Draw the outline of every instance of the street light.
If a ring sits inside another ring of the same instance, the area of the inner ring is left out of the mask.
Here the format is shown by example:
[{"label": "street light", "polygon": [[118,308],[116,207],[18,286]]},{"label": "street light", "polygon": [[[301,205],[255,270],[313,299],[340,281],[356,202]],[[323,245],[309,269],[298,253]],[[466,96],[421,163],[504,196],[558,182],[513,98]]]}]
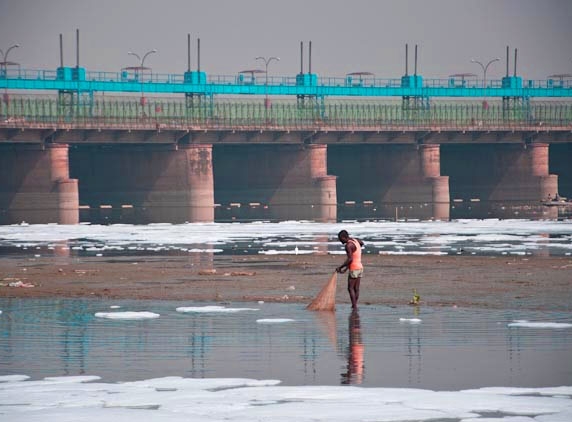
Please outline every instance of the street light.
[{"label": "street light", "polygon": [[261,60],[264,62],[265,66],[265,107],[267,110],[270,106],[270,104],[268,98],[268,68],[269,64],[272,60],[279,61],[280,61],[280,57],[274,57],[274,56],[267,58],[260,56],[255,59],[256,60]]},{"label": "street light", "polygon": [[12,49],[19,48],[20,46],[19,44],[15,44],[8,48],[5,53],[0,49],[0,55],[2,56],[2,60],[0,63],[5,70],[7,70],[7,66],[13,63],[8,62],[8,55]]},{"label": "street light", "polygon": [[145,60],[150,54],[157,53],[157,49],[152,49],[144,54],[142,59],[138,54],[130,51],[126,54],[135,56],[139,61],[140,65],[133,69],[136,71],[136,75],[138,75],[138,70],[142,71],[148,69],[144,67],[144,64]]},{"label": "street light", "polygon": [[[143,71],[147,69],[144,65],[145,60],[150,54],[157,53],[157,49],[152,49],[144,54],[142,58],[137,54],[133,52],[130,51],[126,54],[135,56],[140,62],[140,66],[133,68],[127,68],[125,69],[130,69],[135,71],[136,79],[139,79],[139,71],[143,72]],[[146,103],[146,98],[144,97],[143,90],[143,85],[141,85],[141,97],[140,102],[143,107]]]},{"label": "street light", "polygon": [[488,68],[493,62],[500,61],[500,57],[499,59],[498,57],[491,60],[485,65],[479,61],[475,60],[476,59],[471,59],[471,63],[475,63],[479,65],[480,65],[483,70],[483,89],[484,91],[483,108],[488,108],[488,104],[486,101],[486,73]]},{"label": "street light", "polygon": [[[8,61],[8,55],[12,49],[21,47],[18,43],[8,48],[5,53],[0,49],[0,53],[2,57],[2,61],[0,63],[0,77],[7,77],[8,65],[17,65],[17,63],[12,63]],[[9,103],[9,97],[7,89],[6,89],[2,97],[3,101],[7,104]]]}]

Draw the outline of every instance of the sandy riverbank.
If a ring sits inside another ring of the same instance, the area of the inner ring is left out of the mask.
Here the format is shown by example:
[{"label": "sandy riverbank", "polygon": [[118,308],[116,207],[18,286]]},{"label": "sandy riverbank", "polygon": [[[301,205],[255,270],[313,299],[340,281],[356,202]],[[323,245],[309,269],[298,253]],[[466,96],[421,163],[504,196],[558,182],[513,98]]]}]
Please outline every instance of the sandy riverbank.
[{"label": "sandy riverbank", "polygon": [[[233,256],[198,254],[182,254],[173,256],[104,257],[4,257],[0,259],[0,298],[19,297],[81,297],[221,301],[272,301],[308,303],[328,279],[334,268],[343,261],[343,256],[320,255]],[[405,256],[369,255],[364,257],[365,275],[362,282],[360,302],[363,307],[369,304],[401,305],[409,303],[414,287],[419,292],[425,305],[471,307],[510,308],[568,311],[572,310],[572,257],[551,257]],[[345,285],[345,275],[339,275],[337,303],[349,303]],[[17,280],[35,287],[9,287]]]}]

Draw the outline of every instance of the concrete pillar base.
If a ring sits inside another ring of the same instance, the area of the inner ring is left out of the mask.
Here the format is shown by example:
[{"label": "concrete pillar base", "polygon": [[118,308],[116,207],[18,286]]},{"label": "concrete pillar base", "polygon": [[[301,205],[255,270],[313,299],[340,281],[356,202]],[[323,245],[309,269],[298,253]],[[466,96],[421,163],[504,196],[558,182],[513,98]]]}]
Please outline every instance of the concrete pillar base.
[{"label": "concrete pillar base", "polygon": [[290,220],[337,221],[336,177],[327,175],[327,145],[282,145],[227,145],[215,147],[215,168],[216,202],[221,204],[217,218],[247,220],[257,219]]},{"label": "concrete pillar base", "polygon": [[441,176],[437,177],[426,178],[431,185],[432,191],[432,218],[439,220],[449,220],[450,216],[450,205],[449,182],[449,176]]},{"label": "concrete pillar base", "polygon": [[[119,146],[103,148],[94,146],[75,149],[72,158],[72,170],[80,179],[81,203],[88,205],[93,211],[87,218],[96,221],[138,223],[161,223],[214,222],[214,190],[212,164],[212,146],[200,144],[180,145]],[[110,207],[105,214],[100,206]]]},{"label": "concrete pillar base", "polygon": [[69,178],[69,172],[68,145],[36,145],[19,145],[3,146],[0,155],[0,224],[15,224],[23,222],[34,224],[56,223],[61,224],[79,224],[78,180]]},{"label": "concrete pillar base", "polygon": [[285,174],[269,202],[269,210],[272,218],[278,220],[308,220],[328,222],[335,222],[337,218],[336,176],[327,176],[327,145],[310,145],[299,149],[291,155],[289,162],[284,163]]},{"label": "concrete pillar base", "polygon": [[330,161],[332,165],[331,171],[339,176],[338,191],[340,199],[340,211],[344,218],[437,219],[449,219],[450,200],[449,195],[449,177],[440,175],[440,145],[363,145],[359,147],[345,146],[331,147]]}]

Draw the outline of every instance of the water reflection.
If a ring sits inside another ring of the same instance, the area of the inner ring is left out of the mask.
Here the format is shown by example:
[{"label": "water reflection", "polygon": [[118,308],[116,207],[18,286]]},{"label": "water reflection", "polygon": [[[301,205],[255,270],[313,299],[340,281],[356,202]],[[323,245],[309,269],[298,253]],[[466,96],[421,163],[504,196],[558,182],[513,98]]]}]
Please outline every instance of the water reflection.
[{"label": "water reflection", "polygon": [[[279,379],[286,385],[353,385],[441,389],[460,389],[495,385],[528,386],[569,385],[571,374],[561,368],[568,368],[572,346],[572,330],[509,328],[508,323],[517,320],[571,322],[571,312],[546,312],[526,310],[486,310],[453,308],[362,306],[359,312],[350,313],[349,305],[341,305],[337,312],[309,313],[303,305],[241,303],[227,304],[233,308],[246,307],[259,309],[255,311],[232,313],[182,313],[175,310],[178,306],[200,306],[212,304],[171,301],[8,299],[0,297],[0,375],[25,374],[37,379],[49,376],[91,374],[100,376],[107,381],[126,381],[169,376],[271,379]],[[118,321],[96,318],[94,314],[102,311],[151,311],[160,314],[160,318],[150,320]],[[258,324],[258,319],[292,318],[290,323]]]},{"label": "water reflection", "polygon": [[357,385],[362,384],[364,377],[364,344],[362,338],[361,326],[360,321],[360,316],[358,310],[353,310],[348,319],[348,324],[349,342],[347,356],[347,372],[341,374],[341,383],[344,384]]},{"label": "water reflection", "polygon": [[[407,338],[407,353],[406,353],[408,360],[408,381],[411,385],[419,383],[421,381],[422,359],[422,345],[420,331],[420,324],[413,324],[408,327]],[[420,309],[418,305],[413,308],[413,318],[420,319]]]},{"label": "water reflection", "polygon": [[323,311],[314,313],[316,321],[319,328],[325,335],[328,339],[332,345],[335,351],[337,348],[337,323],[336,316],[335,312]]}]

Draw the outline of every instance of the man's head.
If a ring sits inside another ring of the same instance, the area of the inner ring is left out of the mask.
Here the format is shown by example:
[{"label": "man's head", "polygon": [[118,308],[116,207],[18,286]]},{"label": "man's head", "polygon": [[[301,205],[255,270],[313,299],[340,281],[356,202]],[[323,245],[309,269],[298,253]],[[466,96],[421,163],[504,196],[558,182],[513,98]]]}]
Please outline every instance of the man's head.
[{"label": "man's head", "polygon": [[345,230],[341,230],[338,234],[338,238],[341,243],[346,244],[349,239],[349,235],[347,231]]}]

